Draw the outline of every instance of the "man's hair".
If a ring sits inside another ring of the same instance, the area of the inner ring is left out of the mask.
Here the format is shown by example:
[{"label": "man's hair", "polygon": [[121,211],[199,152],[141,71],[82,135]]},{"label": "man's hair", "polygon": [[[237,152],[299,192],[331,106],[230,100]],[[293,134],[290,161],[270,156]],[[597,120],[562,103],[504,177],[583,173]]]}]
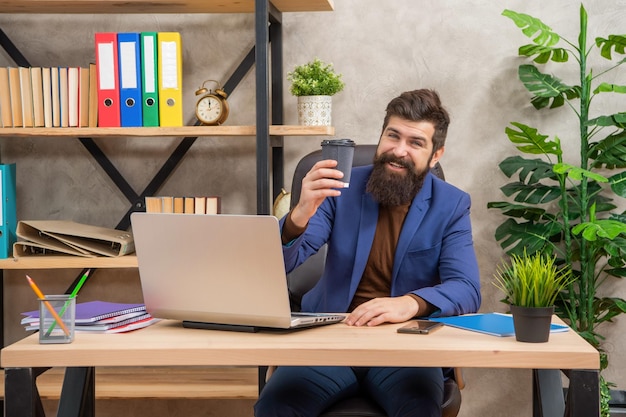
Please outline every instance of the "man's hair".
[{"label": "man's hair", "polygon": [[387,126],[391,116],[397,116],[404,119],[412,121],[427,121],[433,124],[435,129],[432,140],[433,144],[433,153],[444,146],[448,127],[450,120],[448,113],[441,103],[439,96],[435,91],[427,89],[420,89],[418,90],[408,91],[393,99],[388,104],[381,134]]}]

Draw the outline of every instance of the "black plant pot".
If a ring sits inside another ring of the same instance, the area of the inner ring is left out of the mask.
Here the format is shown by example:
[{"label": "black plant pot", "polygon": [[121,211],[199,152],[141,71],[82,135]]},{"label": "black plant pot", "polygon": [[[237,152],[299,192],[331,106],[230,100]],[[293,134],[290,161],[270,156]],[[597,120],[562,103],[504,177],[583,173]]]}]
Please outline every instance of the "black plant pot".
[{"label": "black plant pot", "polygon": [[554,313],[554,306],[548,307],[523,307],[511,305],[510,307],[513,318],[516,340],[522,342],[538,343],[545,342],[549,340],[550,329],[552,317]]}]

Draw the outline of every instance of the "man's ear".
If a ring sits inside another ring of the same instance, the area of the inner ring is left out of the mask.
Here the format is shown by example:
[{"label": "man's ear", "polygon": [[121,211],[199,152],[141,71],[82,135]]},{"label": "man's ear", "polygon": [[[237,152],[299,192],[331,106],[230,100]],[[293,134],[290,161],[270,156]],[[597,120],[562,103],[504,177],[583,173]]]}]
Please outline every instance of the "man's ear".
[{"label": "man's ear", "polygon": [[437,163],[443,155],[445,150],[445,147],[442,147],[436,151],[433,155],[430,162],[430,168],[433,168]]}]

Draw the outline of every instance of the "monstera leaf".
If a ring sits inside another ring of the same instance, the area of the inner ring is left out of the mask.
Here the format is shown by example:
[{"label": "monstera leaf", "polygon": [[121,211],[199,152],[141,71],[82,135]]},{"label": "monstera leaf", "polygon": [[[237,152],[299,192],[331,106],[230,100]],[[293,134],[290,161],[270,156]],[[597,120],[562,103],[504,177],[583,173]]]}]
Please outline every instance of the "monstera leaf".
[{"label": "monstera leaf", "polygon": [[529,222],[519,223],[512,219],[508,219],[496,229],[495,237],[505,251],[509,254],[523,255],[525,249],[529,253],[534,253],[538,251],[545,251],[547,247],[552,247],[551,241],[553,237],[560,234],[562,230],[560,224],[550,221],[546,223],[541,223]]},{"label": "monstera leaf", "polygon": [[499,166],[503,173],[509,178],[519,171],[519,175],[518,176],[520,181],[529,184],[536,183],[543,179],[547,179],[556,180],[556,176],[553,170],[553,165],[540,159],[526,159],[519,156],[507,157]]},{"label": "monstera leaf", "polygon": [[[622,55],[626,53],[626,36],[622,35],[609,35],[608,39],[600,38],[596,38],[596,46],[600,47],[600,52],[601,56],[609,60],[613,59],[612,58],[612,50],[615,50],[616,53],[622,54]],[[626,61],[625,58],[622,62]]]},{"label": "monstera leaf", "polygon": [[614,134],[608,136],[603,140],[590,146],[589,153],[589,157],[594,160],[593,165],[594,168],[599,168],[604,167],[608,169],[622,168],[626,168],[626,131],[622,130],[621,132]]},{"label": "monstera leaf", "polygon": [[575,87],[564,84],[559,78],[548,74],[543,74],[533,65],[528,64],[520,66],[518,71],[519,77],[524,85],[534,96],[531,102],[535,108],[539,109],[549,106],[552,108],[561,107],[564,103],[566,98],[570,100],[580,97],[580,87]]},{"label": "monstera leaf", "polygon": [[556,45],[560,41],[560,36],[556,33],[548,26],[540,20],[527,14],[519,13],[508,9],[503,11],[502,15],[506,16],[513,20],[515,24],[519,27],[526,36],[532,39],[535,44],[547,47]]},{"label": "monstera leaf", "polygon": [[505,128],[505,132],[511,142],[517,146],[517,149],[524,153],[531,154],[559,155],[562,153],[559,142],[557,141],[548,140],[549,136],[540,134],[537,129],[533,128],[521,123],[513,122],[511,123],[516,129],[509,127]]}]

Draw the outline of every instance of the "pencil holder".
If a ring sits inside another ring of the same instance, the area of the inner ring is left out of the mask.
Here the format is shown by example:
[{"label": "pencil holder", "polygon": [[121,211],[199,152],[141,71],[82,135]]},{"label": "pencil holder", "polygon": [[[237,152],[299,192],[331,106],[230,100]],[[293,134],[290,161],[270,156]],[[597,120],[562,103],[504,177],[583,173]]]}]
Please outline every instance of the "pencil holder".
[{"label": "pencil holder", "polygon": [[43,298],[39,298],[39,344],[70,343],[74,340],[75,328],[75,296],[66,294],[62,295],[47,295]]}]

